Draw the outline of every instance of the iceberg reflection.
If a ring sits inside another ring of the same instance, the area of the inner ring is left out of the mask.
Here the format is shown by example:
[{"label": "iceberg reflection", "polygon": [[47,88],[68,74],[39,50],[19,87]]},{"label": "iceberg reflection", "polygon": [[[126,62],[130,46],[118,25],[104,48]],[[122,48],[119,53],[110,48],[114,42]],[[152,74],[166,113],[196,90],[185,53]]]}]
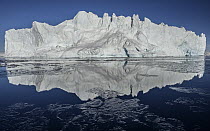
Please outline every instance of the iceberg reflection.
[{"label": "iceberg reflection", "polygon": [[7,71],[9,82],[16,85],[35,85],[38,92],[54,89],[52,88],[59,88],[68,92],[74,93],[82,100],[94,99],[95,97],[100,96],[106,98],[123,95],[128,95],[137,96],[139,91],[147,92],[151,89],[155,87],[161,88],[167,85],[173,85],[179,83],[181,83],[186,80],[190,80],[196,76],[202,77],[204,73],[204,57],[198,57],[194,58],[165,58],[135,59],[112,61],[86,61],[64,60],[44,60],[40,61],[32,60],[24,60],[18,61],[13,59],[8,61],[7,66]]}]

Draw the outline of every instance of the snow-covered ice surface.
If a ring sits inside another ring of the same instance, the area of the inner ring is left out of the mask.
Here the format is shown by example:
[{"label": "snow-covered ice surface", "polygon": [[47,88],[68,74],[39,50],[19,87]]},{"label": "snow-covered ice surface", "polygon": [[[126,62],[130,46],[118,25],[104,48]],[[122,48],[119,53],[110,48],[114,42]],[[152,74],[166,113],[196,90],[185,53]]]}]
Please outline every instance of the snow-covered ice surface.
[{"label": "snow-covered ice surface", "polygon": [[142,22],[137,14],[131,17],[117,16],[114,13],[111,17],[106,13],[101,18],[90,12],[80,11],[73,19],[65,21],[56,26],[52,26],[46,23],[33,22],[31,29],[19,29],[17,30],[13,29],[6,31],[5,42],[5,49],[6,57],[33,57],[56,58],[65,58],[78,57],[82,58],[87,57],[145,57],[168,56],[187,56],[204,55],[206,47],[206,38],[204,34],[197,36],[194,32],[185,30],[185,28],[181,28],[165,25],[167,24],[156,24],[152,22],[146,17]]}]

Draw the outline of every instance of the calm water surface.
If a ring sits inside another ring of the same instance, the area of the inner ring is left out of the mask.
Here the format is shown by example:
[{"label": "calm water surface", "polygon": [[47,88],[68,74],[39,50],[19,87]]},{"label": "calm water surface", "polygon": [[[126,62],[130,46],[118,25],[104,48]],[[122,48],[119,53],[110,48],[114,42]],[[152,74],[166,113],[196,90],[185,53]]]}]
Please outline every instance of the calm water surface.
[{"label": "calm water surface", "polygon": [[0,131],[77,131],[98,130],[133,130],[146,130],[157,131],[161,130],[176,131],[206,131],[210,129],[210,59],[202,57],[194,57],[192,58],[155,58],[127,59],[81,60],[66,59],[58,60],[40,60],[12,59],[6,60],[0,57]]}]

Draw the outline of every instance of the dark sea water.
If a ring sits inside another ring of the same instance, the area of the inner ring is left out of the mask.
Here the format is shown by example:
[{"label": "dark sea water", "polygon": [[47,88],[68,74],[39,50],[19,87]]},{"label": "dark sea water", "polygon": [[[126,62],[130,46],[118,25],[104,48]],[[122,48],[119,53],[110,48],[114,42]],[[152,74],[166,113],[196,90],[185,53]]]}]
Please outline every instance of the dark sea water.
[{"label": "dark sea water", "polygon": [[33,59],[34,60],[19,59],[12,59],[6,60],[0,57],[0,131],[75,131],[104,130],[115,130],[120,131],[124,130],[133,131],[166,131],[206,131],[210,130],[210,59],[202,57],[174,58],[169,58],[113,59],[75,60],[77,59],[43,60]]}]

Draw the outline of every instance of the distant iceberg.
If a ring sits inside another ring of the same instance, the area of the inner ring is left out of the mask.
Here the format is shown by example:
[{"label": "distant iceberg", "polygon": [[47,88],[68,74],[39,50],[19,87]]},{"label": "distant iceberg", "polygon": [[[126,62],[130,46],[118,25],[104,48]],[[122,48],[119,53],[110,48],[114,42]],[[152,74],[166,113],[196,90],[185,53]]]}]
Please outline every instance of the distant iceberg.
[{"label": "distant iceberg", "polygon": [[204,33],[198,36],[192,31],[186,31],[185,28],[181,28],[165,25],[167,24],[159,24],[152,23],[147,17],[141,22],[138,15],[134,15],[131,17],[117,16],[114,14],[110,16],[106,13],[101,18],[90,12],[80,11],[73,19],[67,20],[56,26],[52,26],[46,23],[33,22],[31,29],[19,29],[17,30],[13,29],[6,31],[5,40],[5,57],[33,57],[56,58],[66,58],[77,57],[81,58],[88,57],[146,57],[169,56],[191,56],[204,55],[206,47],[206,38]]}]

